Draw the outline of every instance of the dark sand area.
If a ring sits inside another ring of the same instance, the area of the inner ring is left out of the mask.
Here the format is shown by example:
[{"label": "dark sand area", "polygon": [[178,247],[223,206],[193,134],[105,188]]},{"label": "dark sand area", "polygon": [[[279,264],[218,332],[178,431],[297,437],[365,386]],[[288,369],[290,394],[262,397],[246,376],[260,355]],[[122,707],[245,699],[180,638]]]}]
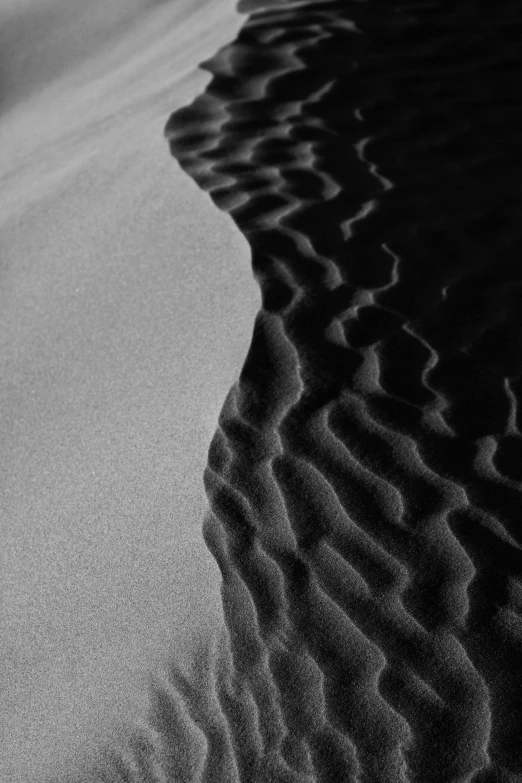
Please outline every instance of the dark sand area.
[{"label": "dark sand area", "polygon": [[241,0],[244,23],[236,38],[200,66],[211,78],[197,97],[173,112],[164,129],[171,152],[186,174],[232,219],[248,243],[262,302],[242,366],[224,398],[203,477],[209,504],[201,534],[220,571],[223,624],[210,645],[206,637],[192,647],[193,668],[187,675],[172,648],[170,667],[151,666],[151,707],[119,744],[107,738],[106,755],[80,773],[48,778],[45,783],[518,783],[522,778],[522,411],[521,181],[522,11],[517,3],[355,0]]},{"label": "dark sand area", "polygon": [[[254,781],[485,782],[522,780],[522,505],[522,421],[521,177],[522,13],[517,3],[347,2],[256,3],[239,4],[250,15],[236,40],[203,65],[214,77],[203,96],[171,117],[166,130],[173,155],[219,207],[230,213],[252,248],[253,269],[264,298],[245,365],[223,408],[205,476],[212,509],[204,534],[223,574],[223,597],[237,679],[255,704],[256,726],[241,732],[223,702],[236,743],[237,775],[203,779]],[[252,716],[245,696],[244,727]]]}]

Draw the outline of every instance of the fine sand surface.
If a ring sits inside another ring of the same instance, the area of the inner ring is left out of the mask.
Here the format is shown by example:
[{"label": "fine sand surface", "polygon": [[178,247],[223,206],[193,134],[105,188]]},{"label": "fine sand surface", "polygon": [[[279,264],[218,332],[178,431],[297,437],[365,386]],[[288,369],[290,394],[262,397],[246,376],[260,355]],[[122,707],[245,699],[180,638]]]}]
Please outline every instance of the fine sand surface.
[{"label": "fine sand surface", "polygon": [[[29,688],[7,674],[18,731],[10,760],[22,767],[22,725],[31,715],[41,719],[30,762],[72,742],[68,713],[56,707],[59,698],[78,706],[83,732],[103,714],[97,738],[103,753],[44,783],[516,783],[522,781],[522,412],[522,268],[520,262],[522,49],[520,3],[505,0],[492,5],[432,0],[240,0],[245,22],[236,36],[230,7],[209,1],[183,30],[151,25],[140,80],[129,73],[130,111],[120,83],[79,118],[72,87],[69,120],[80,134],[106,105],[111,121],[96,126],[117,160],[125,137],[131,149],[119,200],[108,187],[114,178],[107,156],[100,171],[72,133],[65,169],[38,153],[31,164],[67,219],[60,223],[79,267],[63,264],[40,197],[29,203],[31,172],[26,151],[13,179],[5,234],[21,260],[5,269],[20,304],[3,312],[3,380],[13,430],[8,479],[15,533],[26,501],[45,519],[73,562],[76,551],[66,514],[74,507],[86,551],[93,551],[91,573],[127,549],[122,533],[138,517],[148,544],[148,594],[133,568],[106,580],[103,608],[117,622],[82,621],[102,666],[89,655],[78,682],[70,675],[63,693],[49,686],[57,669],[34,669],[38,695],[28,707]],[[156,643],[164,668],[149,653],[150,709],[122,711],[127,731],[115,736],[109,718],[131,699],[129,671],[141,658],[128,652],[128,635],[104,633],[128,620],[134,639],[141,622],[120,596],[145,595],[180,629]],[[80,625],[79,605],[99,612],[81,562],[60,575],[54,547],[55,603]],[[16,588],[5,616],[28,618],[40,600],[50,621],[50,570],[13,553],[11,571],[45,574],[44,589],[27,594]],[[176,468],[193,457],[192,542],[209,575],[179,548],[181,516]],[[31,97],[32,123],[18,108],[5,115],[11,145],[40,150],[43,118],[55,119]],[[191,603],[186,623],[174,584],[160,575],[169,534]],[[161,110],[169,149],[193,183],[166,165],[151,115]],[[163,361],[178,330],[211,312],[215,322],[194,327],[171,363]],[[196,255],[193,271],[172,282],[172,253],[178,247]],[[70,317],[88,283],[92,294],[81,330],[74,330]],[[223,221],[214,236],[208,228],[220,210],[232,217],[251,249]],[[212,76],[194,99],[193,55]],[[85,250],[95,223],[99,238],[110,234],[101,259]],[[262,298],[260,309],[242,271],[249,255]],[[44,561],[45,534],[33,546],[28,537],[16,546]],[[197,300],[209,262],[213,309]],[[227,22],[228,34],[202,57],[199,47]],[[52,698],[59,725],[47,746],[42,738],[53,721],[45,712]],[[163,19],[184,5],[166,2],[149,17]],[[16,231],[17,219],[32,210],[31,232]],[[156,502],[161,508],[162,543],[153,537]],[[158,298],[145,316],[142,296],[153,286]],[[24,258],[55,271],[29,276]],[[99,16],[92,26],[93,48],[104,41]],[[147,387],[149,357],[157,357],[154,389]],[[199,536],[201,531],[220,571],[206,561]],[[169,304],[173,299],[188,310],[180,325]],[[137,52],[128,22],[113,22]],[[210,510],[196,492],[203,469]],[[71,396],[79,407],[74,429],[66,411]],[[48,648],[68,635],[62,621],[60,633],[46,635]],[[88,67],[102,67],[101,84],[110,84],[101,54]],[[161,237],[166,255],[146,259]],[[145,380],[130,402],[128,394],[140,372]],[[198,200],[196,186],[209,193],[215,205]],[[184,392],[195,408],[171,402]],[[11,325],[29,311],[25,331]],[[145,217],[150,230],[129,233]],[[105,518],[92,513],[106,497]],[[54,94],[65,112],[62,82]],[[29,61],[28,82],[41,78]],[[184,388],[174,369],[186,365]],[[18,637],[36,632],[27,620]],[[172,210],[184,216],[174,231]],[[147,138],[147,163],[138,164]],[[104,534],[90,534],[96,518]],[[27,604],[16,616],[16,597]]]},{"label": "fine sand surface", "polygon": [[87,766],[123,727],[143,719],[148,703],[148,678],[167,656],[183,669],[190,666],[200,645],[208,646],[222,624],[218,568],[204,544],[201,531],[207,503],[202,479],[208,450],[223,402],[245,359],[259,302],[246,240],[172,160],[162,132],[169,113],[201,92],[208,78],[196,65],[234,35],[240,21],[231,2],[63,2],[1,2],[0,12],[3,91],[0,106],[0,420],[0,537],[0,780],[4,783],[40,783]]},{"label": "fine sand surface", "polygon": [[[228,684],[217,692],[232,740],[221,745],[229,770],[201,780],[313,783],[519,783],[522,779],[522,357],[521,174],[522,14],[518,2],[502,0],[494,5],[432,1],[242,0],[239,7],[250,14],[237,39],[204,64],[214,79],[196,102],[171,115],[166,131],[173,154],[222,210],[229,212],[249,242],[263,301],[240,380],[227,398],[210,451],[205,481],[213,509],[204,533],[224,576],[223,595],[233,661],[234,702]],[[201,721],[210,740],[215,724]]]}]

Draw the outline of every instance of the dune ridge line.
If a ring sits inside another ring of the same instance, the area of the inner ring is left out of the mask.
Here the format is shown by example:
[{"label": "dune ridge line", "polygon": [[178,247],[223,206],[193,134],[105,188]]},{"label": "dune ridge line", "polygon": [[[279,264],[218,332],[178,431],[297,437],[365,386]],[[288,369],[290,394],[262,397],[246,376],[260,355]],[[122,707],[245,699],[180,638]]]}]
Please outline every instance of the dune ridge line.
[{"label": "dune ridge line", "polygon": [[205,539],[220,568],[227,633],[213,688],[215,710],[204,716],[189,696],[194,721],[205,737],[203,759],[185,779],[197,781],[420,783],[513,783],[521,779],[522,676],[520,670],[522,635],[521,535],[519,524],[522,452],[520,406],[522,363],[517,211],[516,105],[521,83],[520,54],[510,30],[522,21],[519,6],[509,1],[477,14],[472,5],[425,2],[260,2],[245,0],[238,7],[249,15],[236,40],[202,65],[213,77],[203,95],[170,117],[165,131],[173,155],[219,208],[229,213],[251,245],[253,269],[264,299],[241,376],[227,396],[210,450],[205,482],[212,509],[205,522]]}]

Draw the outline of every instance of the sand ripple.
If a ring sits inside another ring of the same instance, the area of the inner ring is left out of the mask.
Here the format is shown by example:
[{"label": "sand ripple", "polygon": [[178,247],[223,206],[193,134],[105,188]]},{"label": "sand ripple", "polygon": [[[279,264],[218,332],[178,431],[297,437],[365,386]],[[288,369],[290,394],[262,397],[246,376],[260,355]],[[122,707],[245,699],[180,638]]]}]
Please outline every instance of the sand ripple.
[{"label": "sand ripple", "polygon": [[212,511],[205,524],[205,538],[221,569],[229,643],[212,710],[194,718],[206,741],[202,764],[190,779],[225,781],[438,781],[516,781],[522,773],[522,607],[520,526],[522,345],[518,243],[520,93],[522,82],[518,36],[522,16],[515,2],[501,2],[480,14],[474,4],[349,2],[247,2],[241,5],[250,14],[237,40],[203,65],[214,77],[203,95],[170,118],[166,131],[173,155],[219,207],[229,212],[249,241],[263,301],[241,377],[228,396],[210,450],[205,480]]}]

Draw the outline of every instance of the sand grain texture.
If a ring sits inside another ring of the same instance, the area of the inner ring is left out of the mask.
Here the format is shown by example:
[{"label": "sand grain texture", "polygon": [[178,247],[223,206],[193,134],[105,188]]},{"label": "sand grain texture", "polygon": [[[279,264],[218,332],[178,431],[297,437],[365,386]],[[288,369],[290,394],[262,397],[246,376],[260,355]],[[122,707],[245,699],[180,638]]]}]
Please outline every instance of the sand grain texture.
[{"label": "sand grain texture", "polygon": [[492,7],[438,2],[253,2],[239,4],[249,15],[237,39],[202,66],[214,77],[202,96],[171,116],[166,131],[173,155],[220,208],[230,213],[252,247],[253,269],[264,299],[241,377],[228,396],[210,452],[205,481],[213,512],[205,528],[206,540],[220,567],[237,687],[249,693],[257,719],[235,748],[237,777],[210,775],[205,780],[276,781],[455,782],[521,780],[522,675],[521,554],[521,281],[519,255],[521,61],[517,35],[522,19],[517,3],[504,1]]},{"label": "sand grain texture", "polygon": [[106,744],[106,756],[58,783],[165,783],[518,783],[522,778],[522,681],[521,432],[522,348],[519,204],[522,65],[519,42],[520,8],[511,0],[489,5],[422,0],[347,2],[336,0],[242,0],[238,8],[247,16],[237,38],[201,65],[212,78],[196,99],[173,112],[165,131],[173,156],[220,210],[229,213],[248,242],[262,301],[241,370],[229,386],[208,455],[204,479],[210,505],[202,532],[221,575],[222,633],[192,651],[192,676],[181,670],[174,649],[168,670],[151,669],[152,710],[137,717],[132,738]]},{"label": "sand grain texture", "polygon": [[[167,114],[202,91],[208,78],[195,66],[234,34],[238,26],[233,4],[110,4],[116,18],[113,30],[105,3],[28,5],[16,38],[12,25],[3,28],[14,50],[13,72],[21,70],[4,97],[0,115],[0,225],[2,252],[0,279],[1,554],[0,559],[0,780],[4,783],[40,783],[83,769],[130,726],[143,720],[149,706],[149,676],[164,666],[167,655],[188,673],[199,646],[210,645],[222,625],[219,572],[202,539],[201,528],[207,505],[202,479],[208,448],[223,401],[244,360],[260,298],[249,271],[249,248],[229,218],[219,212],[170,157],[162,132]],[[39,52],[31,48],[36,39],[46,55],[39,71]],[[41,14],[49,24],[36,26]]]}]

